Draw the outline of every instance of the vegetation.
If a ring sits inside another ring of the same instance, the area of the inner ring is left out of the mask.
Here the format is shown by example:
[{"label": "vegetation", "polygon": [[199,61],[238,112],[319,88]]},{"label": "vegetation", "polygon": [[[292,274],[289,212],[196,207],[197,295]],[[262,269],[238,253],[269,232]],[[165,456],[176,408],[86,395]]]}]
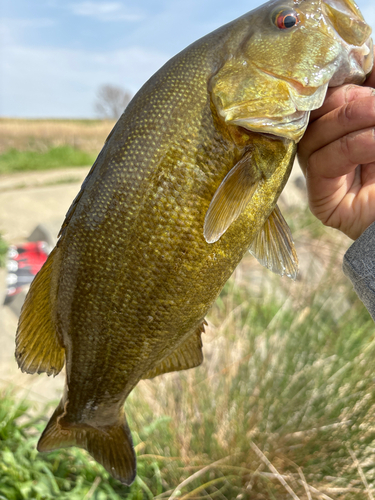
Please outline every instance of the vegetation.
[{"label": "vegetation", "polygon": [[0,497],[8,500],[29,499],[122,499],[163,498],[274,499],[371,499],[375,481],[374,442],[375,396],[372,379],[375,368],[375,346],[372,320],[344,280],[335,273],[323,277],[315,288],[307,290],[299,283],[284,288],[277,286],[278,277],[272,282],[273,293],[267,292],[269,276],[263,274],[258,290],[251,294],[246,275],[255,271],[249,259],[226,286],[211,314],[208,330],[204,337],[205,363],[197,369],[166,375],[140,384],[132,393],[125,408],[138,453],[138,478],[131,488],[120,485],[80,449],[61,450],[48,454],[38,454],[35,450],[36,441],[46,422],[45,416],[32,417],[26,403],[17,401],[11,393],[4,393],[0,399]]},{"label": "vegetation", "polygon": [[4,239],[1,233],[0,234],[0,268],[5,266],[6,262],[6,256],[8,248],[8,244],[7,243]]},{"label": "vegetation", "polygon": [[12,149],[0,155],[0,174],[9,173],[29,171],[43,170],[66,167],[81,166],[91,165],[95,160],[95,156],[86,152],[70,146],[53,147],[44,152],[34,151],[20,151],[16,149]]},{"label": "vegetation", "polygon": [[[168,374],[139,384],[128,399],[125,409],[138,455],[138,477],[130,489],[116,481],[83,451],[75,448],[40,455],[36,450],[36,443],[56,402],[44,409],[20,399],[19,393],[6,389],[0,392],[0,500],[104,500],[137,499],[298,500],[373,500],[375,496],[375,394],[374,386],[375,360],[374,324],[340,269],[344,237],[323,228],[306,209],[286,211],[284,206],[283,213],[291,225],[301,263],[300,278],[295,282],[272,275],[247,255],[226,286],[207,318],[209,323],[203,338],[205,360],[201,367],[183,372]],[[62,147],[75,148],[96,155],[107,133],[100,122],[36,121],[33,136],[28,122],[0,120],[1,153],[15,147],[27,156],[30,152],[49,155],[51,150]],[[99,144],[96,151],[92,146],[96,140]]]},{"label": "vegetation", "polygon": [[9,173],[92,165],[114,124],[114,120],[28,120],[0,118],[0,175]]},{"label": "vegetation", "polygon": [[0,154],[5,153],[12,149],[16,149],[20,151],[32,151],[45,152],[51,148],[62,146],[68,146],[97,155],[104,143],[115,122],[112,120],[78,120],[48,119],[29,120],[5,118],[0,118]]},{"label": "vegetation", "polygon": [[104,118],[117,120],[122,114],[132,98],[131,93],[121,87],[105,84],[99,87],[97,94],[97,99],[95,103],[95,109],[99,116]]}]

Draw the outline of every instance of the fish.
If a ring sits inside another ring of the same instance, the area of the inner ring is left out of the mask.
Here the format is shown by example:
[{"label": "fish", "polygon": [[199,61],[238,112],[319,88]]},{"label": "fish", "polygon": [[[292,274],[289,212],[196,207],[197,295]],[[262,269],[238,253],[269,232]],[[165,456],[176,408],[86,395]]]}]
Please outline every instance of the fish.
[{"label": "fish", "polygon": [[205,36],[172,58],[144,84],[116,123],[66,215],[56,245],[31,286],[23,306],[16,335],[16,359],[22,372],[56,375],[65,367],[66,381],[62,397],[40,438],[37,447],[42,453],[74,445],[85,449],[116,479],[129,486],[136,477],[136,456],[124,409],[124,401],[140,380],[198,366],[203,362],[202,337],[206,322],[204,317],[248,249],[266,268],[295,279],[299,263],[290,230],[276,203],[290,173],[298,144],[308,124],[310,111],[322,106],[328,86],[363,82],[374,64],[371,31],[353,0],[272,0]]}]

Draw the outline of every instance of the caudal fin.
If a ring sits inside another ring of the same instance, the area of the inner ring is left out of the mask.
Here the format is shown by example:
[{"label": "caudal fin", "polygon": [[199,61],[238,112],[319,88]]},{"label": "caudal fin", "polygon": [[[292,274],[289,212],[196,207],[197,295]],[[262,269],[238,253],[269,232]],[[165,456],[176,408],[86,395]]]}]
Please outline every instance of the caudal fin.
[{"label": "caudal fin", "polygon": [[136,474],[136,458],[131,435],[130,430],[126,422],[125,417],[117,425],[109,426],[103,426],[99,428],[84,424],[76,424],[60,425],[58,420],[64,411],[63,403],[60,402],[42,434],[37,446],[38,451],[42,452],[46,452],[61,448],[76,446],[86,449],[98,463],[99,463],[116,479],[120,481],[124,484],[129,485],[134,481]]}]

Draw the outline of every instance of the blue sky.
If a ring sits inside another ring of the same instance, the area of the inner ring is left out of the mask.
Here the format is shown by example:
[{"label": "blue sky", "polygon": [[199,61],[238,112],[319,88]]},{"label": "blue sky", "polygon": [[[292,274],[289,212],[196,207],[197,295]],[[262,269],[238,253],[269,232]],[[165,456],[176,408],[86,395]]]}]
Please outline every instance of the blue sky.
[{"label": "blue sky", "polygon": [[[88,118],[95,117],[94,104],[98,87],[103,84],[118,85],[135,93],[146,80],[168,59],[198,38],[258,6],[263,0],[238,0],[234,2],[226,0],[139,0],[135,1],[121,0],[0,0],[0,116],[21,117],[57,117]],[[358,5],[375,32],[375,0],[358,0]]]}]

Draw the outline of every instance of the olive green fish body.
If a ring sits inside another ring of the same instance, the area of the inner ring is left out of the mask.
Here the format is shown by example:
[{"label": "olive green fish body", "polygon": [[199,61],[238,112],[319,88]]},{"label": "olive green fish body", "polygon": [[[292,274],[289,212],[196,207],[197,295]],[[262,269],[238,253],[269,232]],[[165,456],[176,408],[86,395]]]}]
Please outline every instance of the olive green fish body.
[{"label": "olive green fish body", "polygon": [[[66,363],[66,386],[63,397],[41,438],[38,446],[41,451],[75,445],[85,448],[118,479],[129,484],[135,477],[135,457],[129,430],[123,416],[123,402],[140,379],[199,365],[202,361],[201,340],[205,315],[248,248],[265,265],[276,272],[296,276],[297,260],[289,230],[276,205],[291,170],[298,141],[307,125],[309,111],[320,105],[329,82],[361,81],[370,68],[368,28],[349,0],[337,0],[333,6],[344,5],[341,15],[329,11],[326,16],[337,20],[334,32],[321,21],[322,1],[306,0],[301,3],[272,1],[196,42],[172,59],[147,82],[132,101],[112,131],[67,215],[57,246],[34,281],[25,302],[17,335],[16,357],[21,368],[29,373],[44,372],[56,375]],[[295,13],[298,21],[295,30],[279,29],[284,17]],[[356,19],[360,28],[353,32],[344,22],[349,15]],[[354,46],[349,50],[337,34],[341,30]],[[313,51],[311,68],[306,67],[306,56]],[[286,65],[282,57],[290,57],[290,64]],[[274,55],[277,40],[279,56]]]},{"label": "olive green fish body", "polygon": [[[122,400],[143,375],[199,328],[208,309],[250,245],[252,239],[272,210],[288,176],[295,148],[292,141],[276,141],[257,136],[252,139],[260,147],[271,149],[273,160],[278,149],[280,178],[270,179],[259,193],[270,191],[273,198],[263,196],[256,213],[245,213],[216,244],[207,245],[202,229],[206,212],[219,183],[250,145],[235,145],[229,133],[219,126],[217,117],[213,113],[206,83],[223,55],[205,45],[187,51],[141,91],[139,96],[116,127],[95,168],[95,178],[88,180],[81,198],[58,246],[58,251],[62,255],[57,306],[64,314],[60,321],[65,344],[72,343],[72,362],[67,364],[67,369],[78,376],[89,345],[96,344],[89,363],[83,372],[95,384],[100,373],[103,378],[105,390]],[[77,380],[77,387],[82,387],[82,380]],[[112,370],[118,370],[115,379]],[[89,400],[95,392],[90,390]]]}]

